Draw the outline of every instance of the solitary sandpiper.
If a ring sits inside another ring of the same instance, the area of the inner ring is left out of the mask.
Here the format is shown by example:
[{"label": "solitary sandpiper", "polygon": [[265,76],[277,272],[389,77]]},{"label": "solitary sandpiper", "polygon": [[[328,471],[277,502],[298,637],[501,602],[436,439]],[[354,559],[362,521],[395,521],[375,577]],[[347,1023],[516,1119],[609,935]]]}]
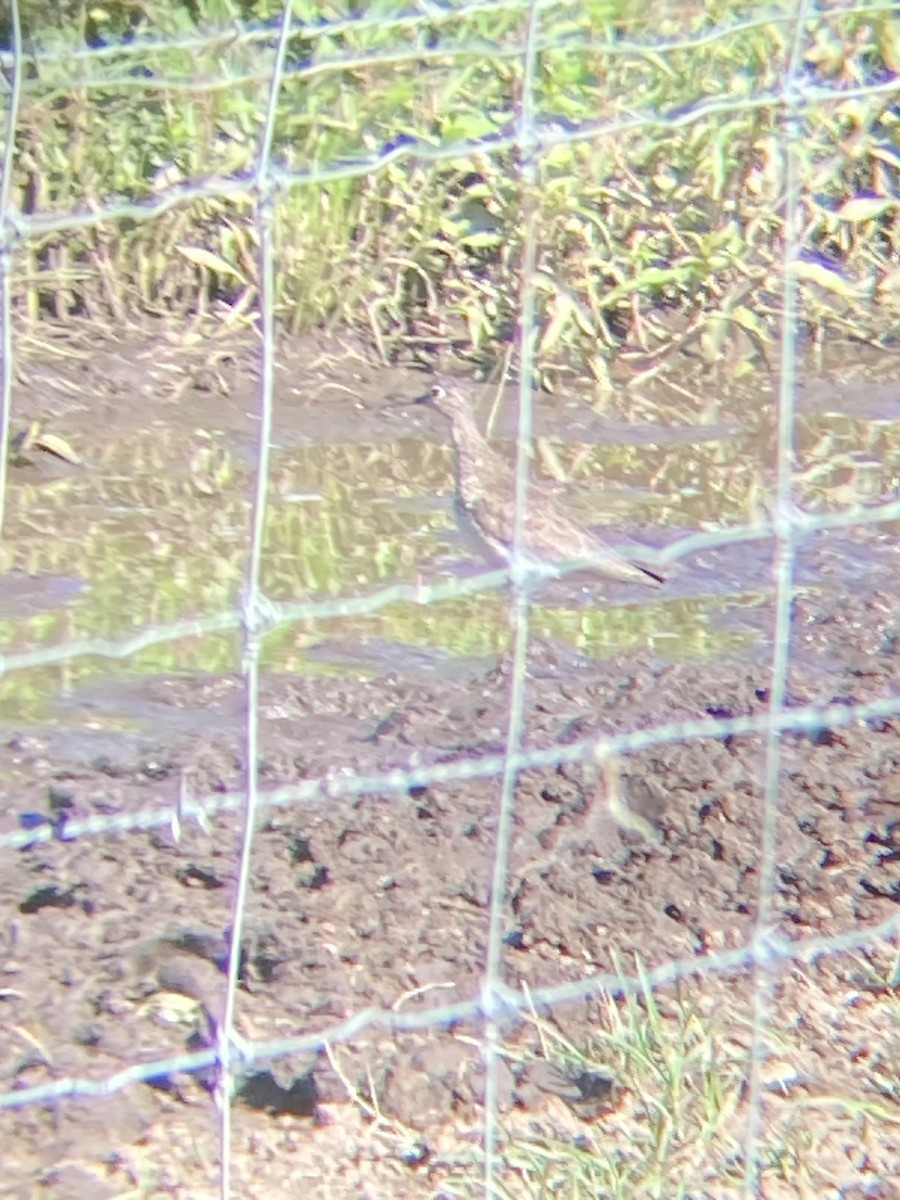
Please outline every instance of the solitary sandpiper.
[{"label": "solitary sandpiper", "polygon": [[[433,408],[449,419],[455,454],[456,497],[455,503],[458,522],[475,537],[487,560],[511,562],[515,523],[515,475],[512,467],[491,448],[481,434],[465,395],[449,383],[437,382],[412,402]],[[520,552],[545,575],[559,574],[563,563],[570,570],[590,570],[617,580],[636,581],[657,586],[665,582],[663,577],[620,551],[605,544],[595,534],[572,518],[549,489],[538,482],[530,482]]]}]

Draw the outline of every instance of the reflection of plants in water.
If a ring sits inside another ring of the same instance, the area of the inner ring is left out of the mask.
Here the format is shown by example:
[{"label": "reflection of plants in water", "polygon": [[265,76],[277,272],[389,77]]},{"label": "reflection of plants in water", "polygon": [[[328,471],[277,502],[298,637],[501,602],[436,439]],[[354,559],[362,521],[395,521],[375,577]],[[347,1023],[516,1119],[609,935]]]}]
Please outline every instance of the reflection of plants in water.
[{"label": "reflection of plants in water", "polygon": [[[253,477],[248,458],[230,449],[226,435],[158,426],[91,446],[91,464],[38,486],[33,469],[13,472],[7,498],[8,530],[0,549],[0,569],[82,579],[85,589],[60,610],[0,625],[0,645],[14,651],[98,636],[114,640],[190,618],[234,617],[245,584]],[[447,445],[400,425],[398,440],[377,445],[338,444],[277,451],[272,456],[262,562],[262,590],[272,601],[297,602],[369,596],[387,583],[452,583],[467,552],[458,541],[451,505],[452,459]],[[691,426],[686,411],[667,423],[665,403],[652,393],[635,401],[643,421],[631,440],[620,428],[618,444],[591,445],[546,437],[538,444],[534,471],[555,478],[567,503],[589,524],[717,529],[770,514],[775,411],[753,391],[718,397],[710,426]],[[495,653],[508,647],[508,595],[497,591],[427,606],[394,603],[369,615],[281,627],[266,635],[266,662],[299,670],[328,670],[305,659],[306,646],[337,635],[441,648],[453,654]],[[797,499],[805,507],[831,509],[863,502],[889,490],[900,460],[897,425],[830,416],[797,421]],[[653,643],[659,627],[657,606],[563,608],[539,597],[532,614],[532,632],[595,656]],[[216,638],[191,639],[143,650],[130,666],[142,670],[236,669],[240,635],[227,632]],[[720,605],[661,598],[669,637],[665,654],[703,655],[725,645],[713,619]],[[97,669],[97,663],[83,657],[71,663],[72,677]]]},{"label": "reflection of plants in water", "polygon": [[804,503],[815,509],[828,511],[876,504],[897,493],[900,482],[900,422],[886,423],[831,414],[815,419],[808,419],[798,423],[799,464],[796,476],[798,488]]}]

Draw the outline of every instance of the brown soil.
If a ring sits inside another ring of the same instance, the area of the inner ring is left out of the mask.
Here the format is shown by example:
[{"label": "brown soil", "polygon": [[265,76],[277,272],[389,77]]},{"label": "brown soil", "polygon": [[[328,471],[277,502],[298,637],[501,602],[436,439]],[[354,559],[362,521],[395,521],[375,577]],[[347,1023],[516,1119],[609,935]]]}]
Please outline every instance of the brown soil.
[{"label": "brown soil", "polygon": [[[607,1023],[615,978],[658,969],[656,996],[667,1021],[689,1002],[718,1050],[717,1067],[739,1088],[722,1140],[670,1168],[693,1196],[725,1194],[739,1174],[747,1113],[759,1117],[765,1195],[798,1195],[767,1155],[819,1104],[831,1115],[803,1170],[810,1189],[831,1184],[844,1196],[890,1196],[900,1155],[896,1065],[900,1058],[896,968],[900,887],[900,601],[890,546],[881,534],[858,531],[855,542],[876,566],[851,594],[813,589],[795,601],[787,710],[886,701],[886,716],[783,733],[776,810],[765,809],[765,734],[678,738],[602,762],[594,751],[610,736],[683,722],[767,716],[772,608],[756,607],[745,650],[714,662],[672,663],[643,652],[596,662],[533,641],[524,682],[524,752],[539,755],[516,779],[502,930],[502,983],[515,992],[497,1018],[501,1050],[494,1080],[504,1136],[558,1138],[606,1152],[647,1123],[641,1109],[664,1098],[637,1095],[611,1063],[613,1092],[595,1075],[547,1077],[542,1023],[582,1047]],[[251,1044],[310,1041],[238,1066],[230,1158],[236,1195],[445,1196],[477,1157],[484,1112],[484,1025],[480,1018],[501,792],[496,766],[504,754],[513,677],[508,658],[452,671],[432,664],[360,678],[307,678],[264,672],[259,696],[260,786],[264,796],[306,782],[302,801],[262,805],[252,846],[236,1031]],[[90,722],[91,692],[75,692],[79,726],[8,726],[0,747],[1,833],[19,839],[2,850],[2,1090],[3,1196],[215,1195],[219,1152],[216,1071],[146,1066],[191,1051],[214,1059],[240,858],[241,818],[231,800],[245,786],[245,686],[240,676],[171,674],[105,686],[102,700],[121,711],[126,732]],[[748,949],[757,931],[761,887],[765,888],[769,990],[755,990]],[[169,814],[185,782],[192,795],[222,802],[206,827],[189,817],[174,831]],[[74,1078],[78,1094],[27,1102],[27,1089]],[[78,822],[96,818],[104,835],[73,837]],[[776,846],[771,879],[761,874],[766,837]],[[109,1080],[130,1067],[143,1078],[111,1088]],[[108,831],[117,816],[129,833]]]}]

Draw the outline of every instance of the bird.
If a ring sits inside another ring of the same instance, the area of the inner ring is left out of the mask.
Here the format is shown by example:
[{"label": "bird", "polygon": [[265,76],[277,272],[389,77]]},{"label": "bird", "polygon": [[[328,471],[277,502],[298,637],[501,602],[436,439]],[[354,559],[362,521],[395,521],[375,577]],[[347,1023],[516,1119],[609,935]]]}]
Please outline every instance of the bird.
[{"label": "bird", "polygon": [[[484,440],[467,399],[460,389],[447,382],[434,382],[425,393],[414,398],[412,404],[430,407],[448,419],[454,451],[456,517],[463,530],[473,536],[487,562],[512,563],[516,511],[516,478],[513,468]],[[570,570],[588,570],[613,579],[647,584],[657,587],[665,583],[665,578],[620,550],[605,544],[597,535],[573,518],[546,485],[529,481],[527,506],[520,548],[529,565],[544,575],[560,576],[562,563]]]}]

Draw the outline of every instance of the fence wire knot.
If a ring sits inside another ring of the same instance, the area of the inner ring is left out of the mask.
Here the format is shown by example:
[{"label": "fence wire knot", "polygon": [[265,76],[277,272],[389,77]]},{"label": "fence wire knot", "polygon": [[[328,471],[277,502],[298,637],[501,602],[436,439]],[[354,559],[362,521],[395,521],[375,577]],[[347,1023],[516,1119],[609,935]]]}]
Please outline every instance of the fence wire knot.
[{"label": "fence wire knot", "polygon": [[278,623],[279,616],[277,606],[267,597],[263,593],[255,592],[251,594],[245,593],[241,596],[240,607],[240,619],[248,642],[258,640],[270,629]]}]

